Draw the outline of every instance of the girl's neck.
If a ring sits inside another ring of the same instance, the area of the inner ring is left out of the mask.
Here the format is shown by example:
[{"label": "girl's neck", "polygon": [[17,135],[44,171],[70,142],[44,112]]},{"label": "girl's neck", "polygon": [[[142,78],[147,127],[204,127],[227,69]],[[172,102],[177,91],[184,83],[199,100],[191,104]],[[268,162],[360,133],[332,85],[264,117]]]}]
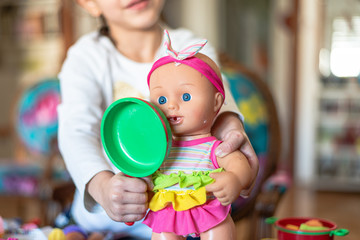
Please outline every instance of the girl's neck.
[{"label": "girl's neck", "polygon": [[137,62],[153,62],[157,51],[161,44],[162,40],[162,30],[159,24],[155,24],[152,28],[145,30],[136,30],[120,28],[111,28],[110,34],[116,45],[116,47],[121,54],[130,59]]},{"label": "girl's neck", "polygon": [[199,139],[212,136],[211,133],[204,133],[206,134],[202,134],[187,136],[173,136],[173,140],[176,141],[187,141]]}]

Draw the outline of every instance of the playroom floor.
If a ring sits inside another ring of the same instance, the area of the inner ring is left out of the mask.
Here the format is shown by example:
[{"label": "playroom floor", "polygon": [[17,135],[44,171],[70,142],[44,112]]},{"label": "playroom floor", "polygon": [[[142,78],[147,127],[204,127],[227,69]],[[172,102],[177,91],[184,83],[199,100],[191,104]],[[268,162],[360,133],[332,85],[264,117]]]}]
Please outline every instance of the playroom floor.
[{"label": "playroom floor", "polygon": [[[278,207],[275,216],[279,218],[302,216],[305,217],[313,217],[324,218],[334,222],[338,225],[338,228],[345,228],[351,231],[349,235],[342,237],[335,237],[335,240],[360,240],[360,193],[345,193],[323,192],[319,192],[297,187],[291,187],[282,198]],[[19,216],[25,219],[29,219],[38,216],[40,209],[38,208],[42,205],[37,199],[19,198],[15,198],[0,196],[0,216],[7,217]],[[248,240],[242,236],[243,229],[247,226],[242,222],[237,222],[238,240]]]},{"label": "playroom floor", "polygon": [[[276,212],[275,216],[279,218],[294,217],[317,217],[326,219],[336,223],[339,228],[344,228],[350,231],[349,235],[342,237],[335,237],[336,240],[360,240],[360,193],[348,193],[326,192],[320,192],[304,188],[296,187],[291,187],[282,198]],[[246,240],[241,237],[241,228],[240,224],[237,224],[237,228],[239,237],[238,240]]]}]

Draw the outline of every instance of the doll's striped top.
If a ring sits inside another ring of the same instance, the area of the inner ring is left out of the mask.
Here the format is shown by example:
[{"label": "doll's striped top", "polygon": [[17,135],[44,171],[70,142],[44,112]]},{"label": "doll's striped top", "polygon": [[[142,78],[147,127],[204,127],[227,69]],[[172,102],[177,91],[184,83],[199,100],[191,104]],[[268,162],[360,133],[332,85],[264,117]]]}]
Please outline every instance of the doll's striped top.
[{"label": "doll's striped top", "polygon": [[[183,176],[190,174],[194,175],[198,172],[208,172],[219,168],[216,158],[215,153],[215,149],[221,142],[212,136],[188,141],[173,141],[173,145],[167,158],[161,166],[159,170],[163,174],[167,175],[183,173]],[[184,188],[180,188],[179,184],[178,184],[165,188],[168,190],[183,190]],[[190,186],[185,189],[194,189],[194,186]]]}]

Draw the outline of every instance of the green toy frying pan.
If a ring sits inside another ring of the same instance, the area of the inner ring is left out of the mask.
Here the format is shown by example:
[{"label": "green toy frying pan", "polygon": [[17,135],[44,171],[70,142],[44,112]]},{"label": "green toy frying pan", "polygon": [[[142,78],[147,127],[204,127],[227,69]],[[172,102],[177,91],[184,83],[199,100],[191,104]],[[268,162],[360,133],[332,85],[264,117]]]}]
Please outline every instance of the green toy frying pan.
[{"label": "green toy frying pan", "polygon": [[165,116],[158,107],[147,101],[136,98],[123,98],[112,103],[106,110],[103,116],[101,127],[101,135],[102,141],[106,154],[115,166],[126,175],[134,177],[143,177],[151,175],[158,169],[169,152],[171,145],[171,131],[170,126]]}]

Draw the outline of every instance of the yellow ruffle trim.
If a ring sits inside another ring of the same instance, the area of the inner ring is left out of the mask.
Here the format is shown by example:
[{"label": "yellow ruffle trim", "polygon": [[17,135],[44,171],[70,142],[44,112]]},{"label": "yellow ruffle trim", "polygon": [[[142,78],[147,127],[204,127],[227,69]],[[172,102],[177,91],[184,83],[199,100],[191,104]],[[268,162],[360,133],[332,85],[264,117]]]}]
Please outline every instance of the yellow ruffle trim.
[{"label": "yellow ruffle trim", "polygon": [[187,210],[205,203],[207,199],[205,187],[201,187],[200,189],[194,190],[177,191],[169,190],[164,190],[162,189],[155,193],[149,204],[150,209],[155,212],[160,210],[170,205],[170,203],[175,211],[182,211]]}]

